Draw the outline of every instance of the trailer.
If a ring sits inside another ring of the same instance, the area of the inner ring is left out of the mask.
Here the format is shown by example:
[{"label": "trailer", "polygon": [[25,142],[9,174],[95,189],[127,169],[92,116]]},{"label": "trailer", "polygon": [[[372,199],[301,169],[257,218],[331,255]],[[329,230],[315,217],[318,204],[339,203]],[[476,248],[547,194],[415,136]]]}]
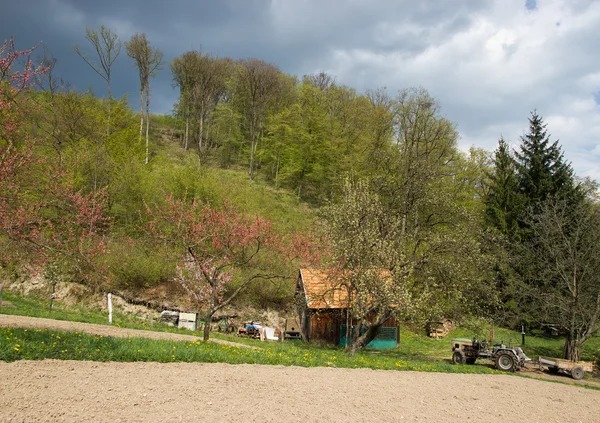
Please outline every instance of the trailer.
[{"label": "trailer", "polygon": [[585,372],[593,373],[593,363],[589,362],[575,362],[568,360],[556,358],[540,356],[538,360],[540,369],[542,371],[546,369],[551,374],[565,373],[571,375],[572,379],[579,380],[583,379]]}]

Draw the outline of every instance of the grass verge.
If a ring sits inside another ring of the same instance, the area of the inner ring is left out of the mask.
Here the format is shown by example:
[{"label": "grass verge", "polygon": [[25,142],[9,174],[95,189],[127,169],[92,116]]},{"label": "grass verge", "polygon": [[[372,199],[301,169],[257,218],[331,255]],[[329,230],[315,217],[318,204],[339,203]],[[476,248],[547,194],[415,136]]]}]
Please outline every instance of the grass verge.
[{"label": "grass verge", "polygon": [[390,370],[407,370],[452,373],[471,373],[490,374],[499,372],[484,366],[456,366],[446,362],[432,361],[408,360],[365,352],[350,357],[340,349],[319,347],[298,343],[264,343],[264,348],[256,350],[212,343],[150,340],[142,338],[115,338],[89,335],[77,332],[63,332],[47,330],[0,328],[0,360],[11,362],[18,360],[38,360],[47,359],[134,362],[140,361],[151,362],[192,362],[242,364],[256,364],[315,367],[364,368]]}]

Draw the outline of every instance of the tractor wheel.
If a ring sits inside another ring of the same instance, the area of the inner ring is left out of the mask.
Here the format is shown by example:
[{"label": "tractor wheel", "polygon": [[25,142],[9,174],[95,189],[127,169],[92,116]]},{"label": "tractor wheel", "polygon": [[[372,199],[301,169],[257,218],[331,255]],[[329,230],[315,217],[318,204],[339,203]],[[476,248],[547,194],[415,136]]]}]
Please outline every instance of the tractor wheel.
[{"label": "tractor wheel", "polygon": [[515,359],[511,354],[507,353],[501,353],[496,357],[495,364],[496,368],[503,371],[507,372],[511,372],[515,370]]},{"label": "tractor wheel", "polygon": [[475,364],[476,360],[476,357],[469,357],[467,358],[466,359],[466,364],[471,365]]},{"label": "tractor wheel", "polygon": [[572,378],[576,380],[579,380],[583,379],[584,375],[584,371],[581,366],[576,366],[571,369],[571,374]]},{"label": "tractor wheel", "polygon": [[461,350],[457,350],[453,352],[452,359],[453,364],[465,364],[466,362],[466,357],[463,351]]}]

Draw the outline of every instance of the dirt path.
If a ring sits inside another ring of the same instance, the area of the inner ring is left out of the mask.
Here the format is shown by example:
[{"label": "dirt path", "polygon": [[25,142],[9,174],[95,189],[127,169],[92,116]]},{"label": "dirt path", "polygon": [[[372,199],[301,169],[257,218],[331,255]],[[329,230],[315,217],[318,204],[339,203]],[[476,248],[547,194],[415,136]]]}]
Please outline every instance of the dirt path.
[{"label": "dirt path", "polygon": [[41,362],[23,361],[0,364],[0,419],[4,422],[245,422],[367,422],[440,421],[598,422],[600,414],[600,392],[573,386],[543,382],[526,378],[496,375],[472,375],[318,368],[215,364],[101,363],[46,360]]},{"label": "dirt path", "polygon": [[[38,329],[49,329],[61,331],[77,331],[93,335],[109,336],[114,337],[142,337],[151,339],[162,340],[187,341],[194,342],[202,339],[202,338],[190,335],[186,335],[163,332],[159,332],[122,328],[112,326],[50,319],[11,315],[0,314],[0,327],[12,327]],[[210,339],[211,342],[228,345],[241,347],[254,348],[243,344],[214,339]]]}]

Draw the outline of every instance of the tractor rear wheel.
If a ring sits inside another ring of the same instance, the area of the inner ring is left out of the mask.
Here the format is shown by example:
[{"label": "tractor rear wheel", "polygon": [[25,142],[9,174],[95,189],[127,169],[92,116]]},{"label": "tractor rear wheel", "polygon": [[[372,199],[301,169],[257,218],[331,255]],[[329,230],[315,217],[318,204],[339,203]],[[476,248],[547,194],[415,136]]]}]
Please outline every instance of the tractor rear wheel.
[{"label": "tractor rear wheel", "polygon": [[465,353],[461,350],[456,350],[453,352],[452,359],[453,364],[465,364],[466,362],[466,358]]},{"label": "tractor rear wheel", "polygon": [[581,366],[576,366],[571,369],[571,374],[572,378],[576,380],[579,380],[583,379],[584,375],[584,371]]},{"label": "tractor rear wheel", "polygon": [[497,356],[495,361],[495,365],[497,369],[502,371],[511,372],[515,370],[515,362],[514,358],[511,354],[507,353],[502,353]]}]

